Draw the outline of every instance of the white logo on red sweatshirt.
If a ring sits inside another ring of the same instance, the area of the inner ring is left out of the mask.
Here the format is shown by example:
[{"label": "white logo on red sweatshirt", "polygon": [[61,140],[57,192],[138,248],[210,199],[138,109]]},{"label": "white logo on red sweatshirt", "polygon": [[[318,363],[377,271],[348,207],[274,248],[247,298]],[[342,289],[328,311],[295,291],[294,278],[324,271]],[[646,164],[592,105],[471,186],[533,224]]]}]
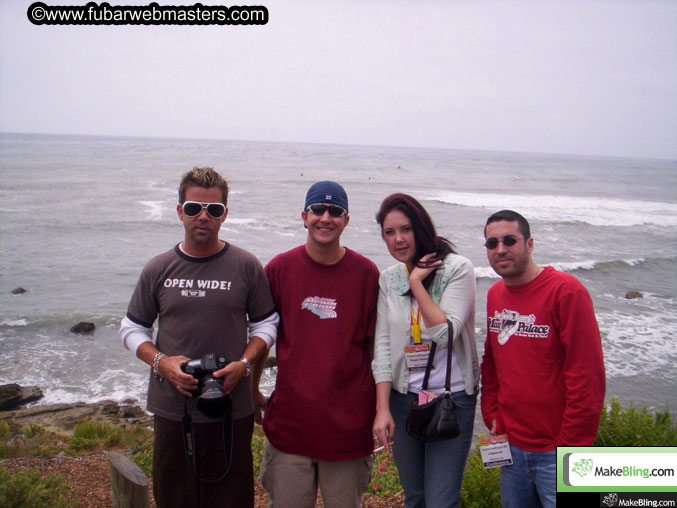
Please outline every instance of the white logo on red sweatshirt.
[{"label": "white logo on red sweatshirt", "polygon": [[320,319],[326,319],[337,318],[337,314],[336,309],[337,303],[335,299],[326,298],[314,296],[305,298],[302,303],[301,308],[308,310],[320,317]]},{"label": "white logo on red sweatshirt", "polygon": [[533,338],[547,338],[551,327],[547,325],[536,325],[536,315],[521,316],[518,312],[505,309],[501,313],[495,311],[494,316],[489,318],[489,330],[498,333],[498,341],[500,345],[505,345],[512,335]]}]

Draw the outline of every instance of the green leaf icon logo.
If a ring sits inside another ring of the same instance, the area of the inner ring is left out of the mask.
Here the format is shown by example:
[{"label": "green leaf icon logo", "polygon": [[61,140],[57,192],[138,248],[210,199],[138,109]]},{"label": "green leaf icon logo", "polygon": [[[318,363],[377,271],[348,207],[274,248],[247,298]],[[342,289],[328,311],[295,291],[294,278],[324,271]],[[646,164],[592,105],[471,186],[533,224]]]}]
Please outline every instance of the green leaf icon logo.
[{"label": "green leaf icon logo", "polygon": [[582,459],[575,463],[572,471],[576,473],[581,477],[587,476],[588,474],[592,472],[593,467],[593,463],[592,459]]}]

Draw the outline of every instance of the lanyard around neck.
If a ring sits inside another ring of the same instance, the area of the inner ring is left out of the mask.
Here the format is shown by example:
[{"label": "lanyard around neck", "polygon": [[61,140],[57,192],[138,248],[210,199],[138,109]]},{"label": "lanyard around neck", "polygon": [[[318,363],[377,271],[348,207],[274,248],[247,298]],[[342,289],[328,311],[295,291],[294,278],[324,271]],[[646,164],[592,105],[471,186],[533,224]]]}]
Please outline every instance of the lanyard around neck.
[{"label": "lanyard around neck", "polygon": [[420,308],[417,307],[416,317],[414,316],[413,301],[410,305],[410,323],[412,335],[415,344],[421,344],[421,332],[420,319],[421,317]]},{"label": "lanyard around neck", "polygon": [[[415,344],[422,344],[421,335],[421,331],[420,322],[421,316],[420,309],[417,305],[416,315],[415,317],[414,313],[413,297],[410,297],[410,324],[412,336],[413,340]],[[405,269],[409,275],[409,270],[405,264]]]}]

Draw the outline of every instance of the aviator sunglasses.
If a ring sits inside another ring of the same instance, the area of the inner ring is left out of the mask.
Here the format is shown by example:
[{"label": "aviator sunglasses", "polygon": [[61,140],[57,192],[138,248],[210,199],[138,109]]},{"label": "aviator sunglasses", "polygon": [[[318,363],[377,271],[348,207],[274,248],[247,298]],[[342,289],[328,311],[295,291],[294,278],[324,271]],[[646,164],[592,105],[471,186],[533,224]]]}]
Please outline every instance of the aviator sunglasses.
[{"label": "aviator sunglasses", "polygon": [[515,236],[507,235],[501,240],[496,239],[498,238],[492,237],[485,241],[484,246],[488,249],[492,250],[496,248],[499,243],[503,243],[506,247],[510,247],[515,245],[518,240]]},{"label": "aviator sunglasses", "polygon": [[222,203],[206,203],[191,201],[185,201],[182,206],[183,213],[188,217],[195,217],[199,215],[203,209],[206,209],[209,216],[215,219],[219,219],[223,217],[226,211],[226,206]]},{"label": "aviator sunglasses", "polygon": [[346,215],[347,213],[345,209],[339,206],[335,205],[313,204],[307,207],[306,211],[309,211],[316,215],[323,215],[327,210],[330,216],[336,218]]}]

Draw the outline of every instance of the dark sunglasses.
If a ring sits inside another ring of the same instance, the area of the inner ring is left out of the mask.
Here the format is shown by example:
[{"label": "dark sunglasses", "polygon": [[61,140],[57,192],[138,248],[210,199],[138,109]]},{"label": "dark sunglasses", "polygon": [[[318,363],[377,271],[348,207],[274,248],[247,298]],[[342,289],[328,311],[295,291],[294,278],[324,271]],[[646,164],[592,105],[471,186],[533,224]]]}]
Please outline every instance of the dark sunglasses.
[{"label": "dark sunglasses", "polygon": [[307,207],[306,211],[309,211],[316,215],[323,215],[327,210],[330,216],[335,218],[343,216],[347,214],[347,211],[343,208],[339,206],[335,205],[313,204]]},{"label": "dark sunglasses", "polygon": [[191,201],[185,201],[182,206],[183,213],[188,217],[194,217],[199,216],[203,209],[206,209],[209,216],[215,219],[219,219],[223,217],[226,212],[226,206],[221,203],[206,203]]},{"label": "dark sunglasses", "polygon": [[506,247],[510,247],[515,245],[518,240],[515,236],[510,235],[506,235],[502,240],[498,240],[497,238],[493,237],[489,238],[485,241],[484,246],[488,249],[492,250],[497,248],[498,244],[502,242]]}]

